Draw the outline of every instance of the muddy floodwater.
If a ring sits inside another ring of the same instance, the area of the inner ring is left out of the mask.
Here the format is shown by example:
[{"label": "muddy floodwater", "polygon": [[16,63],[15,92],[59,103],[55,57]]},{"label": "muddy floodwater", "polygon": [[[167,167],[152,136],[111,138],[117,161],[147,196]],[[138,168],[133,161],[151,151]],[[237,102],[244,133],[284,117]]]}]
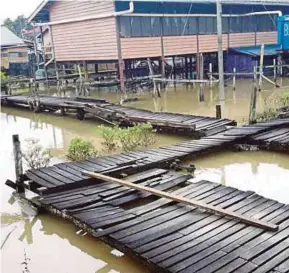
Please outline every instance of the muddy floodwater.
[{"label": "muddy floodwater", "polygon": [[[64,117],[42,114],[35,114],[25,110],[18,110],[11,108],[2,108],[1,117],[1,141],[0,150],[1,162],[0,166],[1,200],[1,268],[3,273],[23,273],[26,265],[30,273],[46,273],[57,272],[77,273],[81,272],[90,273],[113,273],[117,272],[128,273],[143,273],[148,272],[143,266],[114,250],[105,244],[88,236],[69,223],[47,214],[36,215],[30,207],[14,199],[11,189],[3,184],[7,178],[14,180],[14,167],[12,149],[12,134],[19,134],[24,147],[24,139],[31,138],[37,138],[44,147],[51,149],[54,164],[63,160],[71,139],[77,136],[93,141],[97,149],[101,151],[101,140],[97,121],[80,121],[72,117]],[[208,180],[245,190],[251,190],[267,197],[289,204],[289,156],[284,154],[264,151],[248,152],[227,152],[202,157],[192,161],[197,167],[195,180]],[[188,113],[211,116],[215,114],[215,107],[217,100],[217,91],[205,90],[205,102],[198,103],[198,90],[184,87],[175,89],[171,87],[160,99],[152,99],[150,94],[145,93],[130,95],[134,97],[139,97],[139,101],[126,105],[154,110]],[[223,116],[234,119],[241,122],[247,119],[248,115],[251,82],[245,81],[238,81],[235,93],[229,86],[226,91],[227,100],[223,107]],[[269,90],[269,86],[265,84],[262,92],[258,94],[258,110],[264,106],[264,100],[278,92],[284,92],[285,88]],[[157,145],[171,144],[188,138],[160,135]],[[111,101],[117,102],[120,98],[118,94],[102,91],[92,95],[96,97],[106,98]]]}]

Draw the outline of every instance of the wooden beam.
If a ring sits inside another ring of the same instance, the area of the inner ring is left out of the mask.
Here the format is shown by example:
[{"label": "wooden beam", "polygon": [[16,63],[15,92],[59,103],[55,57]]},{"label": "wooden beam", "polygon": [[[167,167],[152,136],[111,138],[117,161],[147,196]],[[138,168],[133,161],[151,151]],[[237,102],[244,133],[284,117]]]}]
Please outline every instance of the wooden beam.
[{"label": "wooden beam", "polygon": [[147,193],[150,193],[157,196],[169,199],[173,201],[192,206],[199,208],[211,213],[229,217],[235,220],[240,221],[244,223],[271,231],[277,231],[278,227],[277,225],[250,218],[236,213],[231,211],[230,211],[207,204],[201,201],[198,201],[193,199],[189,199],[185,197],[174,195],[174,194],[162,191],[152,188],[122,180],[117,178],[111,177],[98,173],[83,171],[82,174],[92,178],[102,180],[107,182],[114,183]]}]

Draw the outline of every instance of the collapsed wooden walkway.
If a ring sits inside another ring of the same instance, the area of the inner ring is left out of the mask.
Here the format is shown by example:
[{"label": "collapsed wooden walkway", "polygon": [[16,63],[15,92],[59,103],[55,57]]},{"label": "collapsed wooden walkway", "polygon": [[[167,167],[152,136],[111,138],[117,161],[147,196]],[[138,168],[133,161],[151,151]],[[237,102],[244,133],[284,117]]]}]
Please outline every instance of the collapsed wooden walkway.
[{"label": "collapsed wooden walkway", "polygon": [[236,122],[228,119],[218,119],[211,117],[188,115],[175,113],[157,112],[118,105],[109,103],[104,100],[76,97],[78,98],[70,98],[46,96],[41,96],[36,100],[26,96],[3,96],[1,100],[2,105],[7,105],[13,107],[19,107],[21,106],[28,107],[32,110],[39,112],[48,112],[52,113],[59,112],[63,115],[70,113],[74,113],[81,120],[87,117],[92,117],[103,122],[114,125],[129,126],[138,123],[143,123],[150,122],[158,131],[176,133],[181,133],[192,136],[196,138],[215,134],[226,130],[226,126],[231,125],[236,125]]},{"label": "collapsed wooden walkway", "polygon": [[[153,272],[206,273],[242,273],[289,273],[289,206],[266,198],[251,192],[246,192],[207,181],[191,182],[192,175],[174,172],[166,169],[177,164],[176,160],[218,150],[238,143],[288,139],[289,118],[239,127],[235,127],[221,133],[196,140],[185,141],[177,144],[143,151],[128,152],[115,155],[94,158],[81,162],[69,162],[35,170],[28,170],[25,175],[25,185],[32,191],[39,194],[38,198],[29,201],[61,217],[69,220],[79,227],[128,255],[139,260],[148,266]],[[168,191],[178,196],[189,198],[257,220],[261,220],[279,227],[278,232],[272,232],[221,216],[211,214],[197,208],[180,204],[171,200],[157,197],[149,193],[143,193],[127,187],[111,184],[85,176],[84,171],[97,172],[116,177],[122,177],[126,181],[164,191]],[[6,184],[15,188],[15,183],[8,180]]]},{"label": "collapsed wooden walkway", "polygon": [[271,232],[223,217],[210,214],[196,208],[178,204],[167,199],[159,199],[150,195],[117,185],[96,181],[87,187],[83,185],[71,190],[45,195],[35,202],[50,212],[71,221],[94,236],[104,241],[128,255],[141,261],[149,267],[153,272],[224,273],[236,272],[241,273],[289,272],[289,206],[263,197],[251,192],[245,192],[229,187],[207,181],[202,181],[195,183],[190,182],[191,175],[178,174],[164,169],[155,169],[126,177],[125,180],[163,190],[170,190],[176,195],[194,199],[255,219],[261,219],[279,225],[279,231]]},{"label": "collapsed wooden walkway", "polygon": [[[268,132],[274,132],[280,130],[287,130],[289,127],[289,118],[285,119],[273,120],[272,121],[239,127],[234,127],[222,133],[196,140],[184,141],[174,145],[165,146],[158,148],[141,151],[129,152],[124,152],[119,154],[94,158],[81,162],[69,162],[57,164],[51,167],[34,170],[28,170],[25,175],[24,179],[29,183],[28,187],[39,193],[42,192],[50,192],[68,189],[78,186],[79,183],[91,183],[91,179],[82,175],[83,171],[97,172],[113,176],[118,177],[123,173],[131,174],[157,167],[160,168],[178,167],[178,160],[187,159],[192,159],[200,155],[210,152],[219,151],[238,143],[242,143]],[[33,183],[28,182],[33,181]]]},{"label": "collapsed wooden walkway", "polygon": [[261,133],[253,137],[249,141],[250,144],[254,144],[259,146],[259,147],[267,149],[272,150],[286,151],[289,152],[289,125],[288,127],[271,130]]}]

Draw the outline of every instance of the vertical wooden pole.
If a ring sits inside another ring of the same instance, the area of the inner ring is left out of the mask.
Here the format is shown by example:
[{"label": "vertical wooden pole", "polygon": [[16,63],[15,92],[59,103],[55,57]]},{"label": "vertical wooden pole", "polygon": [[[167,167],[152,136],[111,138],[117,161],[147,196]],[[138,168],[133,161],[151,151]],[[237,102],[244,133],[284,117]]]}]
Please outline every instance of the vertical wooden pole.
[{"label": "vertical wooden pole", "polygon": [[120,34],[120,26],[119,17],[117,17],[115,18],[117,29],[116,33],[117,43],[118,61],[118,70],[119,74],[120,86],[121,92],[125,94],[126,95],[125,85],[124,70],[124,61],[122,56],[122,52]]},{"label": "vertical wooden pole", "polygon": [[21,193],[25,192],[23,178],[22,179],[23,174],[22,157],[21,146],[20,142],[19,137],[18,135],[13,135],[12,138],[13,144],[13,148],[15,167],[15,172],[17,188],[17,192]]},{"label": "vertical wooden pole", "polygon": [[175,56],[173,56],[173,77],[175,81],[176,79],[176,69],[175,60]]},{"label": "vertical wooden pole", "polygon": [[219,104],[217,105],[216,106],[216,117],[217,119],[221,119],[222,114],[221,113],[221,105]]},{"label": "vertical wooden pole", "polygon": [[[201,52],[200,57],[200,80],[203,80],[204,72],[203,54]],[[199,101],[202,102],[204,101],[204,91],[203,84],[201,81],[200,86],[200,88]]]},{"label": "vertical wooden pole", "polygon": [[98,66],[97,62],[94,66],[95,72],[95,74],[98,74]]},{"label": "vertical wooden pole", "polygon": [[191,55],[189,59],[190,60],[189,65],[190,79],[193,79],[193,59]]},{"label": "vertical wooden pole", "polygon": [[255,82],[254,85],[251,96],[250,107],[249,120],[249,124],[252,124],[256,122],[256,110],[257,94],[257,86]]},{"label": "vertical wooden pole", "polygon": [[52,26],[49,26],[49,30],[51,38],[51,44],[53,52],[54,60],[54,66],[56,75],[57,83],[59,80],[59,76],[57,64],[55,52],[54,42],[53,37]]},{"label": "vertical wooden pole", "polygon": [[213,74],[212,76],[213,71],[212,67],[212,63],[209,63],[209,74],[210,88],[212,88],[213,82]]},{"label": "vertical wooden pole", "polygon": [[[39,68],[39,60],[38,55],[37,44],[37,40],[36,36],[35,27],[33,27],[34,41],[34,49],[36,64],[38,70]],[[35,78],[35,75],[34,76]]]},{"label": "vertical wooden pole", "polygon": [[88,79],[87,64],[87,63],[84,59],[83,63],[84,73],[84,78],[86,82]]},{"label": "vertical wooden pole", "polygon": [[221,0],[217,0],[216,2],[217,8],[216,6],[217,12],[217,24],[218,44],[218,59],[219,79],[219,101],[221,101],[225,100],[224,80],[224,73],[223,54],[223,50],[222,31],[222,5]]},{"label": "vertical wooden pole", "polygon": [[185,58],[185,79],[188,79],[188,60],[187,56],[183,57]]},{"label": "vertical wooden pole", "polygon": [[275,84],[277,81],[277,73],[276,64],[276,60],[274,57],[273,62],[273,66],[274,80]]},{"label": "vertical wooden pole", "polygon": [[233,90],[236,90],[236,68],[233,68]]},{"label": "vertical wooden pole", "polygon": [[261,91],[262,87],[263,71],[264,55],[264,44],[262,44],[261,47],[260,57],[259,70],[259,91]]},{"label": "vertical wooden pole", "polygon": [[165,57],[164,40],[164,33],[163,22],[163,18],[160,18],[161,30],[161,58],[161,72],[163,79],[165,76]]}]

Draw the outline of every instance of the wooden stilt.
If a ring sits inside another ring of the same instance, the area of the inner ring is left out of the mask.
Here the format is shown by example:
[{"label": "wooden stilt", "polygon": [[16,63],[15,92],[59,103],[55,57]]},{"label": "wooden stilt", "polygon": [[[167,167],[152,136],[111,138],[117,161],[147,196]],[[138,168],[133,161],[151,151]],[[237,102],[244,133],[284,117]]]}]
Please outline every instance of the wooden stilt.
[{"label": "wooden stilt", "polygon": [[256,123],[256,110],[257,94],[257,86],[255,82],[254,85],[251,96],[250,107],[249,120],[249,124],[253,124]]},{"label": "wooden stilt", "polygon": [[18,193],[22,193],[25,192],[23,178],[22,179],[23,173],[22,159],[21,144],[18,135],[14,135],[12,136],[13,144],[13,148],[15,167],[15,172],[17,188],[16,189]]},{"label": "wooden stilt", "polygon": [[216,117],[217,119],[221,119],[222,114],[221,113],[221,105],[216,105]]},{"label": "wooden stilt", "polygon": [[261,47],[260,57],[259,70],[259,90],[260,92],[262,88],[263,70],[264,54],[264,44],[262,44]]},{"label": "wooden stilt", "polygon": [[274,78],[274,82],[277,83],[277,73],[276,64],[276,60],[274,57],[273,62],[273,70]]},{"label": "wooden stilt", "polygon": [[[201,81],[203,80],[204,72],[203,56],[203,54],[200,54],[200,79]],[[204,97],[204,89],[202,81],[200,84],[200,86],[199,101],[202,102],[205,100]]]},{"label": "wooden stilt", "polygon": [[236,90],[236,68],[233,68],[233,90]]},{"label": "wooden stilt", "polygon": [[212,68],[212,63],[209,63],[209,78],[210,84],[209,82],[210,88],[212,88],[213,82],[213,78],[212,71],[213,73]]}]

